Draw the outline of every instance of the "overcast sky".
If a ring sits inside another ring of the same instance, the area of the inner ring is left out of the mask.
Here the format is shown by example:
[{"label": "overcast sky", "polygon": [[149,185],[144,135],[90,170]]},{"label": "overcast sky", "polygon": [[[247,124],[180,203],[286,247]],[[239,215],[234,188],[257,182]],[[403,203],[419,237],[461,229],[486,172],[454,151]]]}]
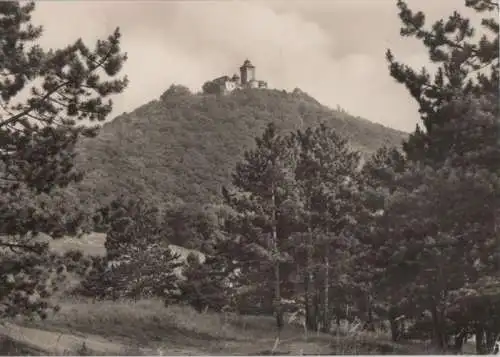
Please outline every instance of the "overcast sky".
[{"label": "overcast sky", "polygon": [[[352,114],[398,129],[408,131],[413,130],[418,120],[417,106],[402,85],[398,84],[389,76],[384,54],[388,47],[405,63],[420,67],[428,62],[425,50],[416,40],[399,38],[400,25],[394,0],[357,0],[257,1],[174,1],[152,2],[143,1],[50,1],[37,2],[33,21],[46,29],[41,43],[48,47],[62,47],[81,37],[89,44],[106,36],[119,26],[123,35],[123,49],[130,56],[123,70],[130,78],[130,84],[125,93],[115,98],[115,115],[128,111],[157,98],[173,83],[186,85],[193,90],[199,90],[205,81],[222,75],[235,73],[246,58],[250,59],[256,67],[256,78],[268,81],[270,87],[290,90],[299,87],[323,103],[334,108],[339,105]],[[463,0],[408,0],[414,10],[423,10],[431,21],[449,15],[458,7],[463,9]]]}]

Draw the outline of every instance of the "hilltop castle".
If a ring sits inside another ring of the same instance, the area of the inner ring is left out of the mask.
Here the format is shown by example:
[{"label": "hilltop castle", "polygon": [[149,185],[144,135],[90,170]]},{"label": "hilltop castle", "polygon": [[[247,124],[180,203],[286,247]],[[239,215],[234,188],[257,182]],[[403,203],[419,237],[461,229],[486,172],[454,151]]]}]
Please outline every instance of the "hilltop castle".
[{"label": "hilltop castle", "polygon": [[226,76],[219,77],[211,81],[204,84],[203,89],[205,93],[217,93],[226,94],[236,89],[249,88],[267,88],[267,82],[260,80],[256,80],[255,75],[255,66],[247,59],[240,68],[240,75],[234,74],[232,77]]}]

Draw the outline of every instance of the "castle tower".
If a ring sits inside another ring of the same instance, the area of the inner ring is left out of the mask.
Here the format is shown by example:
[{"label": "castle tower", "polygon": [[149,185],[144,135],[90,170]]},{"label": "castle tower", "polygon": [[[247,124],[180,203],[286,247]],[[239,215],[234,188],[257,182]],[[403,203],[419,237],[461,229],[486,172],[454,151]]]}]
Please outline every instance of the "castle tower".
[{"label": "castle tower", "polygon": [[255,81],[255,68],[248,59],[246,59],[240,68],[241,80],[241,84],[244,85],[252,81]]}]

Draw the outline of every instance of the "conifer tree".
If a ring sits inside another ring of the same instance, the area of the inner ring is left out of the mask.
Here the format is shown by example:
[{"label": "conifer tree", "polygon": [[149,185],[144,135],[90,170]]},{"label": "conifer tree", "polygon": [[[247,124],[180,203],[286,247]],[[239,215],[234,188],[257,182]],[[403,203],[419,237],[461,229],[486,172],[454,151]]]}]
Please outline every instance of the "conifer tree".
[{"label": "conifer tree", "polygon": [[385,269],[380,269],[374,264],[378,247],[377,242],[377,233],[380,228],[380,217],[386,215],[387,199],[399,188],[398,176],[404,172],[407,166],[403,153],[397,148],[383,147],[373,153],[363,166],[360,177],[361,183],[360,208],[356,215],[358,223],[355,231],[359,241],[354,254],[353,282],[355,285],[354,290],[358,292],[358,296],[368,296],[369,308],[375,310],[376,306],[380,318],[388,318],[391,328],[392,340],[397,341],[401,335],[397,321],[404,313],[401,308],[401,300],[393,299],[383,294],[379,294],[377,287],[379,280]]},{"label": "conifer tree", "polygon": [[107,233],[105,246],[110,267],[107,278],[115,289],[115,296],[123,296],[131,298],[150,297],[160,297],[168,301],[177,289],[177,283],[178,277],[175,271],[183,266],[178,254],[173,253],[165,236],[159,210],[139,200],[121,198],[114,201],[111,208],[110,221],[110,227]]},{"label": "conifer tree", "polygon": [[[428,288],[441,289],[440,299],[433,299],[434,307],[429,309],[433,318],[434,340],[444,350],[449,344],[445,322],[450,317],[443,314],[450,306],[450,297],[463,290],[476,291],[476,301],[480,301],[480,291],[489,291],[484,300],[491,302],[491,292],[480,283],[490,281],[487,277],[495,274],[495,260],[498,255],[493,247],[499,246],[497,213],[500,206],[498,199],[498,180],[500,156],[498,142],[500,127],[498,122],[499,60],[499,45],[498,2],[494,0],[465,0],[465,6],[477,12],[482,18],[480,28],[473,28],[471,21],[456,10],[447,20],[439,20],[429,28],[425,28],[425,16],[423,12],[414,13],[403,0],[399,0],[397,5],[400,11],[399,16],[403,24],[401,35],[405,37],[411,36],[420,39],[429,52],[429,58],[438,68],[433,76],[424,68],[419,72],[396,61],[389,49],[387,55],[391,76],[406,86],[412,97],[417,100],[424,128],[418,127],[403,147],[410,166],[398,181],[401,189],[386,202],[390,208],[403,203],[394,217],[385,223],[401,225],[391,231],[391,239],[412,239],[414,244],[398,242],[391,248],[383,248],[386,253],[404,256],[415,272],[425,268],[429,279],[442,279],[424,282]],[[475,326],[478,354],[490,348],[488,340],[482,341],[482,331],[491,337],[495,332],[491,324],[485,325],[479,317],[481,313],[476,314],[466,309],[455,309],[453,320],[465,326]],[[428,292],[413,296],[425,299],[430,297]],[[406,254],[399,255],[401,247],[407,249]],[[468,305],[455,302],[455,307]],[[409,284],[413,288],[419,285]]]},{"label": "conifer tree", "polygon": [[[271,295],[278,328],[278,341],[283,322],[283,313],[281,303],[282,296],[283,266],[289,257],[284,249],[287,245],[286,217],[283,213],[292,195],[294,182],[294,171],[296,158],[293,144],[289,139],[278,134],[275,125],[271,123],[266,128],[262,136],[256,139],[256,148],[245,152],[243,161],[237,165],[233,178],[233,184],[235,189],[231,192],[225,191],[226,202],[237,212],[236,219],[229,223],[230,230],[237,244],[232,244],[233,250],[233,260],[238,261],[241,271],[241,277],[246,280],[246,285],[261,285],[259,291],[267,296]],[[270,292],[268,282],[272,282],[272,289]]]},{"label": "conifer tree", "polygon": [[[76,210],[76,206],[61,207],[54,203],[65,193],[61,189],[82,178],[82,174],[74,167],[75,145],[79,137],[96,135],[97,126],[79,125],[91,121],[103,121],[113,109],[111,100],[104,102],[106,98],[123,91],[127,84],[127,78],[116,78],[126,58],[120,48],[120,33],[118,29],[105,40],[99,40],[92,50],[79,39],[65,48],[45,50],[35,43],[43,34],[42,28],[31,24],[31,15],[35,8],[35,3],[7,1],[0,3],[0,136],[0,248],[11,250],[12,254],[1,258],[10,260],[11,264],[2,263],[0,300],[2,307],[0,317],[8,309],[12,315],[19,306],[19,313],[27,313],[25,306],[35,306],[31,311],[39,311],[37,307],[48,305],[42,300],[48,293],[41,283],[40,274],[49,270],[51,259],[44,259],[47,247],[36,242],[33,237],[38,231],[60,236],[64,232],[76,232],[82,222],[80,214],[68,214],[68,210]],[[18,258],[26,267],[20,271],[16,270],[12,260]],[[11,296],[19,286],[23,287],[14,301]],[[63,217],[73,217],[72,223]]]},{"label": "conifer tree", "polygon": [[[385,292],[386,299],[406,304],[406,316],[416,316],[428,312],[432,320],[433,335],[435,344],[444,350],[450,348],[450,329],[448,312],[451,306],[460,306],[458,296],[466,289],[470,294],[473,285],[477,302],[480,298],[479,293],[486,290],[481,281],[489,282],[488,276],[498,280],[500,238],[498,234],[498,214],[500,210],[500,186],[499,171],[500,153],[496,141],[487,139],[498,130],[497,118],[492,113],[491,107],[496,102],[467,97],[448,103],[457,111],[450,111],[448,126],[453,126],[457,134],[453,147],[449,150],[447,159],[440,168],[420,162],[407,162],[405,171],[396,176],[396,190],[385,198],[384,211],[377,219],[376,233],[371,236],[371,250],[377,253],[376,258],[366,261],[374,264],[374,270],[381,269],[378,289]],[[477,318],[485,313],[476,314],[466,309],[460,312],[455,310],[453,320],[464,326],[479,327],[491,336],[498,333],[495,323],[486,324]],[[484,301],[493,301],[490,289]],[[486,349],[492,348],[486,340]],[[478,352],[485,349],[480,345]],[[456,329],[453,333],[461,334]],[[484,142],[478,139],[485,137]]]},{"label": "conifer tree", "polygon": [[[305,250],[306,254],[304,279],[306,320],[309,329],[316,329],[320,318],[324,330],[328,330],[332,315],[330,298],[332,294],[331,286],[335,285],[337,279],[346,272],[341,269],[343,260],[342,256],[348,253],[349,246],[353,239],[348,229],[354,222],[354,218],[357,172],[360,157],[358,152],[350,150],[347,140],[341,138],[324,124],[316,128],[308,128],[304,132],[298,131],[293,137],[297,142],[299,150],[299,156],[295,173],[296,183],[300,198],[305,231]],[[322,287],[321,292],[313,292],[314,280],[318,280],[320,273],[322,277],[321,283]],[[317,296],[317,300],[322,302],[322,306],[316,306],[313,313],[310,309],[313,295]]]},{"label": "conifer tree", "polygon": [[224,257],[216,255],[212,256],[206,256],[205,262],[201,262],[197,257],[190,255],[187,260],[183,272],[184,279],[179,282],[179,289],[180,291],[179,300],[184,303],[186,302],[192,306],[199,312],[209,309],[219,312],[230,304],[233,293],[231,285],[227,283],[228,274]]},{"label": "conifer tree", "polygon": [[401,35],[405,37],[414,37],[422,42],[428,51],[430,60],[438,67],[435,76],[428,69],[422,68],[420,72],[396,60],[392,52],[388,50],[386,56],[388,61],[391,76],[400,83],[404,84],[413,98],[418,102],[424,128],[418,127],[403,147],[409,159],[443,162],[446,158],[448,149],[453,138],[448,135],[443,135],[442,127],[446,125],[448,116],[442,108],[453,99],[465,95],[479,96],[484,95],[498,96],[499,88],[499,43],[498,2],[494,0],[465,0],[465,7],[474,10],[482,16],[481,26],[475,29],[470,20],[458,11],[454,11],[448,19],[436,21],[430,28],[426,28],[425,15],[422,11],[414,13],[403,0],[398,0],[399,17],[402,22]]}]

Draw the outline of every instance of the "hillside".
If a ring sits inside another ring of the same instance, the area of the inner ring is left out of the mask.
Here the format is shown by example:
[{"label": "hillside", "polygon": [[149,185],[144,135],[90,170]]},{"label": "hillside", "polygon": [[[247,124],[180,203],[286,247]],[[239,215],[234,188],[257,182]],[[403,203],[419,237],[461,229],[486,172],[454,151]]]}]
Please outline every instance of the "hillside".
[{"label": "hillside", "polygon": [[160,98],[144,105],[130,113],[121,115],[104,125],[98,137],[93,139],[82,141],[79,148],[79,159],[87,171],[87,176],[81,186],[82,190],[102,203],[114,195],[122,193],[135,194],[160,202],[180,200],[201,203],[214,199],[220,192],[221,186],[229,183],[231,171],[246,149],[254,145],[254,137],[260,134],[267,123],[274,121],[281,130],[294,130],[317,124],[323,121],[349,139],[353,147],[369,153],[384,145],[399,145],[406,134],[360,118],[353,117],[343,111],[336,111],[322,105],[297,88],[293,93],[275,90],[240,90],[226,96],[193,94],[181,86],[171,86]]}]

